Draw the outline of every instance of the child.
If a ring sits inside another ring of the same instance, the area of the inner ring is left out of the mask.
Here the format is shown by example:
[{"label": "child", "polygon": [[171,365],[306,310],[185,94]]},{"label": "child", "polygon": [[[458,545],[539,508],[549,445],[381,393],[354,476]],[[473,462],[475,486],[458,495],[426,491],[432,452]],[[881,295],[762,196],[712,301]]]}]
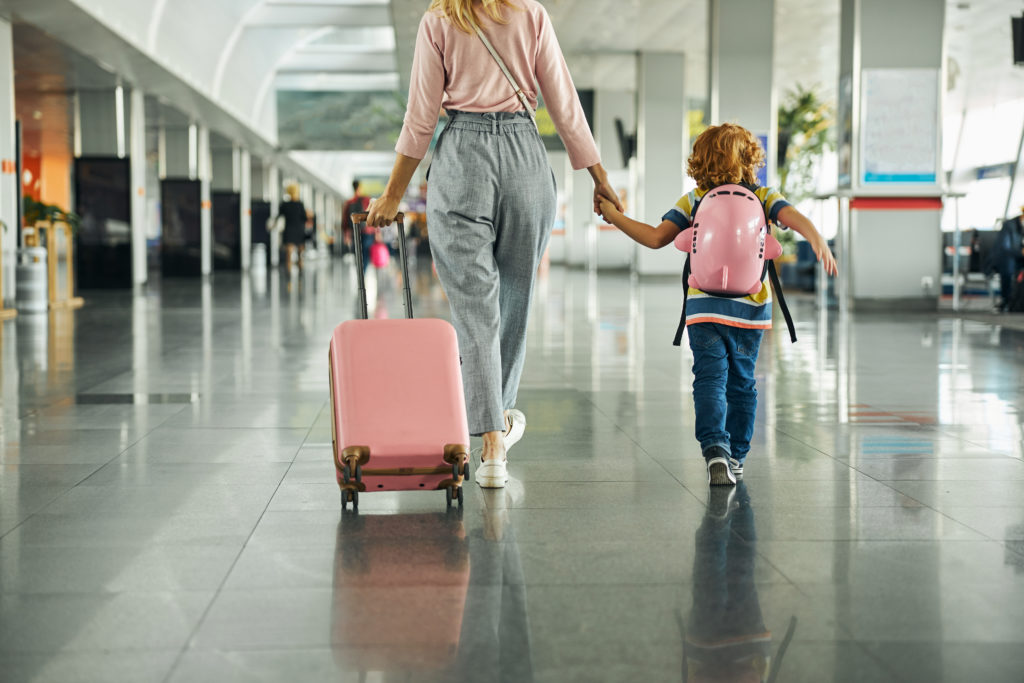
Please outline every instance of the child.
[{"label": "child", "polygon": [[[740,298],[718,297],[689,287],[686,321],[689,341],[694,358],[694,397],[697,438],[707,465],[709,485],[735,485],[737,476],[741,476],[752,436],[756,409],[755,366],[763,331],[771,328],[772,302],[767,276],[758,293]],[[688,174],[698,183],[698,188],[682,197],[656,227],[627,218],[609,202],[602,200],[600,207],[603,217],[640,244],[656,250],[670,244],[679,233],[690,226],[694,206],[711,188],[728,183],[750,185],[762,203],[769,220],[790,227],[809,241],[818,259],[830,275],[837,274],[836,262],[825,241],[810,221],[791,205],[774,188],[756,187],[756,170],[764,164],[764,152],[756,138],[746,129],[733,123],[709,128],[698,137],[688,164]]]}]

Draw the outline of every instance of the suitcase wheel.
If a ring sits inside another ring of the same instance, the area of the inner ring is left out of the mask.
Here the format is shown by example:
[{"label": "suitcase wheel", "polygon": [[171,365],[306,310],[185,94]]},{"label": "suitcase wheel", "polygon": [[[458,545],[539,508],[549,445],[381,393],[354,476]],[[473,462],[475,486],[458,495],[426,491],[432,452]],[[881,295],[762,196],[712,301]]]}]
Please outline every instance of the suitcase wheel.
[{"label": "suitcase wheel", "polygon": [[[349,462],[345,462],[342,469],[343,481],[348,484],[352,478],[352,469]],[[362,478],[362,469],[360,464],[356,464],[355,469],[355,481],[361,484]]]},{"label": "suitcase wheel", "polygon": [[445,488],[446,502],[446,507],[451,508],[453,496],[452,492],[452,488],[453,487],[449,486]]},{"label": "suitcase wheel", "polygon": [[458,481],[460,474],[466,479],[469,480],[469,459],[467,458],[461,465],[458,461],[452,462],[452,475],[454,480]]},{"label": "suitcase wheel", "polygon": [[464,495],[462,485],[457,490],[457,498],[460,509],[463,507]]},{"label": "suitcase wheel", "polygon": [[358,510],[358,500],[359,496],[357,490],[343,489],[342,488],[341,495],[342,510],[347,510],[348,501],[352,500],[352,507],[353,511]]}]

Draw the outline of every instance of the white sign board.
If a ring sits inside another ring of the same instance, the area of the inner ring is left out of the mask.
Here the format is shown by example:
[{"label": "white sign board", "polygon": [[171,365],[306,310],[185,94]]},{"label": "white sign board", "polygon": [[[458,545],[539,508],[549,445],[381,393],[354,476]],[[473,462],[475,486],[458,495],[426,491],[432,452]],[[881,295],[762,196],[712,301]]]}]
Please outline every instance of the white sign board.
[{"label": "white sign board", "polygon": [[861,141],[861,179],[864,184],[933,184],[937,182],[939,158],[938,117],[940,77],[938,69],[866,69],[862,72]]}]

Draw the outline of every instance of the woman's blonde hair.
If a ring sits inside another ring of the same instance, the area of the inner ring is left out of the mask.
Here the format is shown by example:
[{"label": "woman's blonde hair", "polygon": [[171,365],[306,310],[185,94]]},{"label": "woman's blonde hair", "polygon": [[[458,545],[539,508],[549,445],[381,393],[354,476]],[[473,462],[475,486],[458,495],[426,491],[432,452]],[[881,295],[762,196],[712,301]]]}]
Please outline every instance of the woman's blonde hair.
[{"label": "woman's blonde hair", "polygon": [[736,184],[741,183],[756,184],[756,171],[765,164],[765,153],[759,141],[751,132],[739,125],[726,123],[718,126],[709,127],[697,138],[687,165],[688,174],[697,182],[699,189],[706,190],[719,185],[732,183]]},{"label": "woman's blonde hair", "polygon": [[298,184],[292,183],[286,186],[285,190],[287,195],[293,200],[298,200],[300,196],[300,189]]},{"label": "woman's blonde hair", "polygon": [[505,24],[509,21],[503,17],[502,8],[506,6],[514,7],[512,0],[433,0],[428,11],[435,11],[440,13],[461,30],[467,33],[474,33],[471,21],[479,25],[478,5],[484,12],[492,21],[501,24]]}]

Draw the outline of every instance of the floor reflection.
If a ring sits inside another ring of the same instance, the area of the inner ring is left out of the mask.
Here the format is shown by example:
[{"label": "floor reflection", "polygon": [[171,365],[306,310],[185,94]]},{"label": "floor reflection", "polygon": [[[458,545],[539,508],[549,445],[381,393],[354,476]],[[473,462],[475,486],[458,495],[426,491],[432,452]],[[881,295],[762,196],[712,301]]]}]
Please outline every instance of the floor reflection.
[{"label": "floor reflection", "polygon": [[343,514],[338,524],[334,578],[332,642],[337,663],[342,669],[364,672],[426,672],[447,669],[454,664],[458,653],[470,571],[468,544],[461,515],[454,510],[447,513],[380,515]]},{"label": "floor reflection", "polygon": [[331,641],[337,667],[344,672],[374,673],[398,680],[533,681],[533,675],[523,574],[517,546],[500,491],[487,491],[479,525],[468,531],[461,510],[433,513],[375,514],[344,513],[338,523],[334,569]]},{"label": "floor reflection", "polygon": [[686,623],[680,617],[680,628],[684,636],[683,659],[683,683],[710,681],[726,683],[759,683],[775,681],[782,664],[782,658],[795,630],[796,618],[792,618],[774,662],[772,656],[772,634],[766,627],[754,579],[756,559],[756,533],[753,507],[746,484],[741,479],[735,487],[714,487],[709,490],[707,510],[695,537],[693,604]]}]

